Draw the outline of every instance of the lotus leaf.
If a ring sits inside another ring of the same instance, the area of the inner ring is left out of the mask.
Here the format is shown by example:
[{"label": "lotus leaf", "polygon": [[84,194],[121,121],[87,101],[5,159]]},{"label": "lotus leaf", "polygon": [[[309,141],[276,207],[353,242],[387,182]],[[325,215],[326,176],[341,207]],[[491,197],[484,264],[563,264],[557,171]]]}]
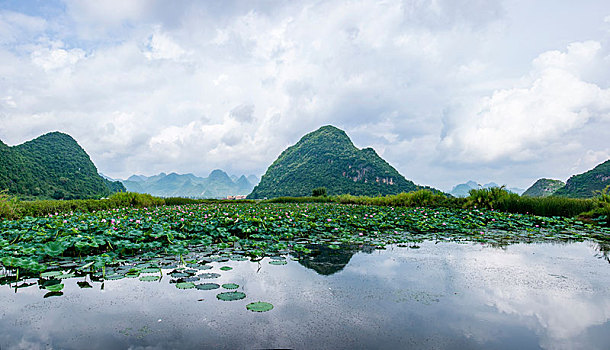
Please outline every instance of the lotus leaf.
[{"label": "lotus leaf", "polygon": [[246,306],[247,310],[249,310],[255,312],[264,312],[269,311],[273,309],[273,305],[270,303],[258,301],[259,302],[254,302],[247,305]]},{"label": "lotus leaf", "polygon": [[217,298],[220,300],[225,301],[233,301],[243,299],[246,297],[246,294],[242,292],[232,291],[234,292],[224,292],[217,294]]}]

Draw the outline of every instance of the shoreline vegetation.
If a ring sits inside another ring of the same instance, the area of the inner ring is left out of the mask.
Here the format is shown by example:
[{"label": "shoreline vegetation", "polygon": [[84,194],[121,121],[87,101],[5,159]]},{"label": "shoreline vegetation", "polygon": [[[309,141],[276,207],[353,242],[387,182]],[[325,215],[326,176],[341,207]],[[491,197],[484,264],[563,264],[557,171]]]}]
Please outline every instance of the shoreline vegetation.
[{"label": "shoreline vegetation", "polygon": [[128,207],[142,208],[193,204],[278,203],[330,203],[378,206],[447,208],[452,209],[488,209],[502,212],[551,217],[564,217],[575,218],[609,227],[610,209],[610,195],[608,187],[596,197],[588,199],[569,198],[556,196],[540,197],[521,196],[501,188],[486,188],[470,190],[468,197],[459,198],[437,193],[427,190],[421,190],[393,195],[371,197],[367,196],[341,195],[330,196],[320,195],[320,189],[316,189],[316,196],[296,197],[282,197],[260,200],[196,199],[176,197],[161,198],[150,195],[130,192],[120,192],[103,199],[47,200],[23,201],[0,191],[0,219],[19,219],[29,216],[34,218],[51,214],[71,212],[91,212]]}]

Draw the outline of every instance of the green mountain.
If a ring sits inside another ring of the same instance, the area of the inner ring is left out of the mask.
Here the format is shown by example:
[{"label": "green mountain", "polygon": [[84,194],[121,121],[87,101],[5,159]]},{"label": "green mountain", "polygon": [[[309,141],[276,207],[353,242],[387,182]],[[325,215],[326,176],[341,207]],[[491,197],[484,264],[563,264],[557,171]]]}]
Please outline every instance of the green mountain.
[{"label": "green mountain", "polygon": [[241,195],[245,195],[251,192],[254,186],[248,180],[245,176],[237,177],[231,177],[224,171],[216,169],[206,178],[199,177],[192,174],[162,173],[149,177],[141,175],[133,175],[126,180],[122,181],[129,192],[147,193],[161,197],[179,197],[202,198],[225,198],[229,196]]},{"label": "green mountain", "polygon": [[546,197],[552,195],[559,189],[565,186],[564,182],[560,180],[542,178],[537,181],[523,193],[523,196],[538,197]]},{"label": "green mountain", "polygon": [[0,141],[0,190],[8,190],[9,194],[18,195],[23,198],[51,198],[58,199],[99,198],[118,191],[125,191],[124,187],[118,182],[112,182],[100,176],[88,155],[71,136],[58,132],[52,132],[17,146],[9,147]]},{"label": "green mountain", "polygon": [[[486,189],[490,188],[499,187],[501,186],[494,182],[488,183],[484,185],[479,185],[476,181],[471,180],[466,183],[459,184],[453,187],[453,188],[450,192],[450,194],[456,197],[469,197],[469,191],[473,189],[486,188]],[[522,194],[525,190],[520,188],[512,187],[506,187],[504,188],[510,192],[518,194]]]},{"label": "green mountain", "polygon": [[555,193],[555,195],[562,196],[580,198],[587,198],[594,197],[598,195],[597,191],[601,191],[610,185],[610,160],[608,160],[598,165],[593,169],[581,174],[575,175],[569,178],[564,187],[559,189]]},{"label": "green mountain", "polygon": [[355,147],[345,132],[333,126],[325,126],[304,136],[294,145],[286,149],[270,166],[248,198],[270,198],[284,196],[307,196],[312,194],[312,190],[319,187],[325,187],[329,195],[343,194],[362,195],[383,195],[414,191],[423,188],[406,179],[384,160],[378,156],[372,148],[359,149]]}]

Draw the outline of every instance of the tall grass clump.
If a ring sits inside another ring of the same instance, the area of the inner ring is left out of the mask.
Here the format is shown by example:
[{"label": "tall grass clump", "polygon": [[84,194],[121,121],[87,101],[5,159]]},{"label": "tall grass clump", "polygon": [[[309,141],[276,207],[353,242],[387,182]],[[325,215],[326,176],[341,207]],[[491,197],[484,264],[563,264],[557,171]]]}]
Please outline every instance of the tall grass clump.
[{"label": "tall grass clump", "polygon": [[264,200],[261,202],[266,203],[327,203],[334,202],[334,197],[330,197],[322,196],[318,197],[308,196],[303,197],[280,197]]},{"label": "tall grass clump", "polygon": [[580,199],[555,196],[543,197],[539,197],[519,196],[515,194],[511,194],[496,201],[494,205],[497,210],[515,213],[539,215],[540,216],[553,216],[574,217],[580,214],[600,207],[599,203],[595,200],[591,199]]},{"label": "tall grass clump", "polygon": [[382,206],[398,206],[415,207],[419,206],[436,207],[444,206],[451,207],[457,206],[460,199],[451,198],[441,194],[437,194],[427,190],[418,190],[418,191],[393,195],[372,197],[364,196],[342,195],[333,197],[334,201],[338,203],[345,204],[373,205]]},{"label": "tall grass clump", "polygon": [[139,207],[137,208],[159,206],[165,205],[165,201],[161,198],[155,197],[149,194],[136,193],[132,192],[119,192],[111,195],[107,200],[112,203],[118,207]]},{"label": "tall grass clump", "polygon": [[0,217],[5,218],[11,219],[16,218],[20,215],[17,209],[17,200],[13,197],[9,196],[6,192],[6,190],[0,192]]}]

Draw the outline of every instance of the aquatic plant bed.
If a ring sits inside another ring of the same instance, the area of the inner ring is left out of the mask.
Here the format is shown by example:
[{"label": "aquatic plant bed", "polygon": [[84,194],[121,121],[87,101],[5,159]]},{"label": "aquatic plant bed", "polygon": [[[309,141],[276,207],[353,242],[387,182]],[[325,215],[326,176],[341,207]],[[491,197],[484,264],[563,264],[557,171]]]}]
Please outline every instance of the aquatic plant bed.
[{"label": "aquatic plant bed", "polygon": [[58,261],[68,257],[78,258],[82,270],[102,272],[105,268],[132,256],[151,258],[161,255],[184,256],[192,249],[206,248],[227,255],[255,258],[290,252],[309,254],[308,244],[320,244],[336,250],[342,245],[365,244],[381,248],[388,244],[402,244],[426,240],[475,241],[496,244],[523,242],[589,240],[608,242],[610,238],[610,229],[590,225],[571,219],[556,217],[552,218],[478,210],[379,207],[371,206],[328,204],[201,204],[143,209],[126,208],[90,213],[68,213],[39,218],[28,217],[15,221],[5,220],[0,223],[0,262],[5,269],[4,275],[36,275],[49,270],[59,270]]}]

